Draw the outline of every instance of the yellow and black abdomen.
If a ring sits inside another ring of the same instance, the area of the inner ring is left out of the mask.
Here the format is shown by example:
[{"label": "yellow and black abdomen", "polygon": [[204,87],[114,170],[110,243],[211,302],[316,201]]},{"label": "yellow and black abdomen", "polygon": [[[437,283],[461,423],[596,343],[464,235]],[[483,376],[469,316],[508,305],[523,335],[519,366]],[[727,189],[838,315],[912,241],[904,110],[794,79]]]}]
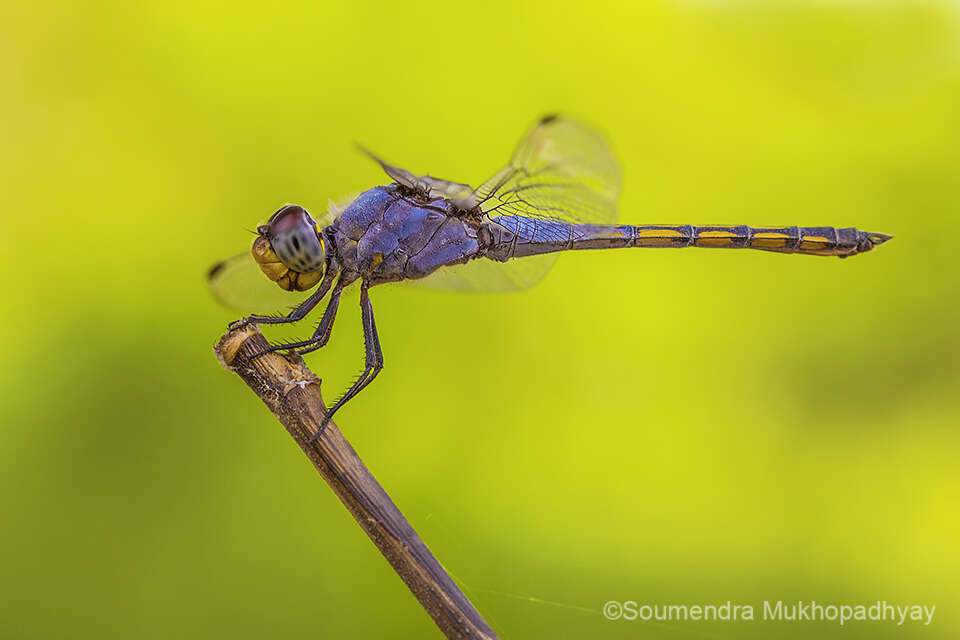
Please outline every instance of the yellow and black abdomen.
[{"label": "yellow and black abdomen", "polygon": [[854,228],[816,227],[754,227],[743,225],[729,226],[661,225],[646,225],[632,227],[633,247],[670,247],[679,248],[691,246],[713,248],[749,248],[784,253],[794,253],[846,257],[867,251],[891,238],[886,234],[864,232]]},{"label": "yellow and black abdomen", "polygon": [[572,250],[592,250],[636,247],[647,248],[676,248],[695,247],[741,249],[755,249],[774,252],[845,257],[868,251],[893,237],[885,234],[866,232],[853,228],[817,227],[753,227],[745,225],[605,225],[583,224],[511,215],[493,217],[487,231],[491,238],[482,254],[494,260],[506,260],[525,256]]}]

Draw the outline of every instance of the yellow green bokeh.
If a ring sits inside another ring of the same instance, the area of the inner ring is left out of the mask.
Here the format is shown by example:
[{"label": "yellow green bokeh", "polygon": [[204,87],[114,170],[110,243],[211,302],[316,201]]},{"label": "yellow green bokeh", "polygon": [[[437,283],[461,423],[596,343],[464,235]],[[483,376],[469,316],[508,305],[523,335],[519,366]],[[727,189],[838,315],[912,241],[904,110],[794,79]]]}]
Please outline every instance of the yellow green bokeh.
[{"label": "yellow green bokeh", "polygon": [[[371,290],[387,364],[379,379],[337,416],[341,428],[420,534],[503,638],[955,638],[960,631],[960,472],[960,311],[957,236],[960,220],[960,16],[953,2],[689,2],[295,3],[8,3],[0,9],[0,265],[3,275],[0,384],[0,636],[12,638],[439,637],[433,624],[261,403],[214,359],[211,347],[234,314],[216,306],[204,286],[207,266],[250,245],[250,229],[287,201],[321,212],[330,200],[384,181],[379,168],[354,150],[354,140],[414,171],[476,184],[498,168],[532,119],[555,110],[592,122],[610,137],[624,168],[623,221],[855,226],[896,236],[875,252],[848,260],[707,250],[590,252],[564,257],[541,285],[521,295],[469,296],[387,286]],[[605,600],[654,603],[760,603],[766,600],[937,605],[933,624],[855,623],[612,623],[599,614]],[[331,344],[308,361],[332,397],[361,369],[362,344],[355,298],[346,298]]]}]

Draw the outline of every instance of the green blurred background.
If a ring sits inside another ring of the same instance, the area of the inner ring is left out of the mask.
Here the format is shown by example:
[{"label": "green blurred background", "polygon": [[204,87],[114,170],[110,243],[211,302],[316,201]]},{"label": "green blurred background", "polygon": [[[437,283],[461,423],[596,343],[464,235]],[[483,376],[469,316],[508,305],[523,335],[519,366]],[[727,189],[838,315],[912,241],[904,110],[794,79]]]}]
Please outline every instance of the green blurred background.
[{"label": "green blurred background", "polygon": [[[251,228],[287,201],[322,212],[328,200],[386,181],[376,166],[353,150],[355,139],[412,170],[477,184],[502,163],[529,122],[556,110],[595,123],[611,138],[624,168],[623,221],[856,226],[897,236],[876,252],[849,260],[700,250],[595,252],[564,257],[541,285],[523,294],[475,297],[384,285],[372,292],[388,368],[338,418],[340,426],[424,539],[503,638],[957,637],[960,632],[960,472],[960,324],[956,235],[960,218],[960,17],[955,3],[718,3],[493,2],[466,8],[450,3],[5,3],[0,10],[0,183],[2,295],[0,497],[0,636],[11,637],[439,637],[433,624],[259,400],[215,362],[211,347],[235,313],[217,307],[204,286],[209,264],[249,246]],[[934,623],[670,623],[608,622],[598,613],[605,600],[653,603],[760,603],[769,600],[937,605]],[[309,360],[331,397],[361,369],[362,343],[355,299],[346,301],[331,344]]]}]

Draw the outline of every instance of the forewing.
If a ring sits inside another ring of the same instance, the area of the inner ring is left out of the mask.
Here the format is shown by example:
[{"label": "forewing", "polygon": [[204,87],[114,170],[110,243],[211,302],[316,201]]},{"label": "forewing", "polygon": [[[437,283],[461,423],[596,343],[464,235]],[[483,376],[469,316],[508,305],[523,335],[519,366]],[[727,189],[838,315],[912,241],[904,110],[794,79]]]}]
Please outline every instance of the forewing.
[{"label": "forewing", "polygon": [[617,220],[617,202],[621,188],[621,173],[610,146],[600,133],[574,120],[558,116],[549,116],[540,120],[519,143],[509,163],[474,191],[474,199],[483,212],[491,216],[521,216],[552,221],[579,223],[612,224]]},{"label": "forewing", "polygon": [[212,294],[222,305],[240,312],[266,314],[286,312],[308,296],[310,292],[290,292],[282,289],[264,274],[254,260],[250,252],[246,251],[216,264],[209,270],[207,278]]},{"label": "forewing", "polygon": [[[565,223],[614,224],[618,219],[617,204],[621,188],[621,171],[610,146],[599,132],[577,121],[558,116],[547,116],[539,121],[518,144],[508,164],[475,190],[463,184],[415,174],[389,164],[364,149],[396,182],[425,193],[447,197],[464,209],[478,207],[494,223],[500,224],[517,235],[531,239],[549,239],[553,228],[559,240],[569,235]],[[404,282],[423,288],[477,292],[501,292],[527,289],[541,280],[556,260],[557,253],[516,259],[503,263],[482,259],[473,260],[465,264],[441,268],[426,278]]]},{"label": "forewing", "polygon": [[405,169],[390,164],[361,145],[355,145],[366,155],[373,160],[378,163],[387,175],[399,184],[412,189],[423,189],[420,177]]},{"label": "forewing", "polygon": [[480,258],[464,264],[442,267],[425,278],[412,280],[403,280],[404,283],[420,288],[475,293],[500,293],[525,290],[537,284],[546,274],[554,264],[558,254],[544,254],[501,262]]},{"label": "forewing", "polygon": [[464,208],[472,208],[474,191],[470,185],[432,177],[428,175],[418,176],[407,170],[390,164],[362,146],[358,145],[359,149],[380,165],[384,172],[396,182],[404,186],[417,191],[429,197],[445,197]]}]

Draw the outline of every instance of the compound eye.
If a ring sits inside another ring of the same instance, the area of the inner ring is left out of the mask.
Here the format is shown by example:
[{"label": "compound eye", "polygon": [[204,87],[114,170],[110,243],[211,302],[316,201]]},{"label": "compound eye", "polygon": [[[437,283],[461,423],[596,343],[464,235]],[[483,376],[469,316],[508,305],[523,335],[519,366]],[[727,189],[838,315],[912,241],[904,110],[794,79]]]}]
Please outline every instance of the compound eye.
[{"label": "compound eye", "polygon": [[268,233],[279,233],[302,224],[306,220],[312,221],[305,208],[298,205],[285,205],[272,215],[265,226],[268,229]]},{"label": "compound eye", "polygon": [[287,205],[275,213],[268,222],[266,235],[272,249],[288,268],[299,273],[310,273],[322,269],[324,265],[324,247],[313,220],[305,209],[297,205]]}]

